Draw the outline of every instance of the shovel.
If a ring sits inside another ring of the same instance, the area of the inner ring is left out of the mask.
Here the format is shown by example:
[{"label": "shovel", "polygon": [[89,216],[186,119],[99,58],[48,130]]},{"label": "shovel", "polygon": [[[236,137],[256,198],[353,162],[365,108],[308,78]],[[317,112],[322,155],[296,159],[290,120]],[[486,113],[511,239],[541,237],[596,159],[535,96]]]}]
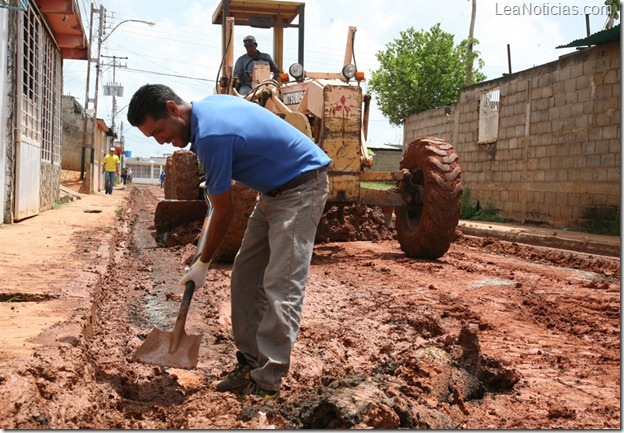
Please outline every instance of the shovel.
[{"label": "shovel", "polygon": [[202,335],[188,335],[185,331],[185,324],[190,303],[196,286],[192,280],[186,283],[184,294],[173,331],[169,332],[156,328],[152,330],[144,342],[138,348],[132,356],[132,361],[136,361],[144,363],[157,365],[165,367],[172,367],[184,369],[191,369],[197,367],[199,347],[202,339]]}]

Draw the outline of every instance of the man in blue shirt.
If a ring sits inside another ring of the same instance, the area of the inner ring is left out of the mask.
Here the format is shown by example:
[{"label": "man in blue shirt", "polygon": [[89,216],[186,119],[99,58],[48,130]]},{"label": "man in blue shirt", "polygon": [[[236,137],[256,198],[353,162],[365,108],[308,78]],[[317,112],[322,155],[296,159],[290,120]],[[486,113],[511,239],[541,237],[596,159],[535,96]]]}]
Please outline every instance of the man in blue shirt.
[{"label": "man in blue shirt", "polygon": [[297,337],[317,226],[323,212],[328,193],[327,165],[332,161],[312,140],[279,117],[258,105],[235,96],[215,95],[191,103],[184,101],[168,86],[147,84],[140,88],[133,96],[128,108],[128,121],[148,137],[153,137],[160,144],[169,143],[182,149],[189,143],[205,169],[206,185],[212,207],[212,214],[207,230],[207,240],[198,259],[180,280],[181,286],[192,280],[197,288],[204,286],[208,267],[232,220],[231,182],[235,180],[261,193],[249,220],[242,244],[233,264],[231,280],[232,326],[238,364],[216,387],[217,391],[241,392],[260,396],[268,400],[276,399],[282,380],[289,370],[291,352]]}]

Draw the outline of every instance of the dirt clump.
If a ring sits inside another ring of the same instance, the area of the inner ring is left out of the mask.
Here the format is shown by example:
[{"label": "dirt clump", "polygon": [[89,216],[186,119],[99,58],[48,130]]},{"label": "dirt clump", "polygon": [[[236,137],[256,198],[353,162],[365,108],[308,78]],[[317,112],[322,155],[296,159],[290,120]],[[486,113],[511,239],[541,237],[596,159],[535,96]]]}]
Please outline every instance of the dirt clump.
[{"label": "dirt clump", "polygon": [[325,211],[319,223],[315,241],[317,243],[337,242],[360,241],[370,241],[389,240],[394,239],[396,234],[392,228],[388,227],[386,219],[381,208],[375,206],[371,207],[361,204],[352,204],[344,205],[331,203],[326,206]]}]

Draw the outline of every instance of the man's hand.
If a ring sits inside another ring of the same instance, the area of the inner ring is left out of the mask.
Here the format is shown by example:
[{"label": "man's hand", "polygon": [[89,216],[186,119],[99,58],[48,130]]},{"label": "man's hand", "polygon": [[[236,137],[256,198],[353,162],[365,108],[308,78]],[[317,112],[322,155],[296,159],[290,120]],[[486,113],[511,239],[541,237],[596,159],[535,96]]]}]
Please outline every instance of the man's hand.
[{"label": "man's hand", "polygon": [[184,287],[188,281],[193,281],[196,289],[205,286],[206,276],[207,270],[211,262],[210,260],[206,263],[201,261],[201,258],[198,258],[182,277],[178,284]]}]

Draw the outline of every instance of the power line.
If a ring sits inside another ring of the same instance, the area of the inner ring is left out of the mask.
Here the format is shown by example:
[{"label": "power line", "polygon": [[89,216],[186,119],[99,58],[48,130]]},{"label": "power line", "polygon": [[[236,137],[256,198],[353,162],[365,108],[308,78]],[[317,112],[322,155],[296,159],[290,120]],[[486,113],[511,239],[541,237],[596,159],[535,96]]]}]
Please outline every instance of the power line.
[{"label": "power line", "polygon": [[147,73],[155,75],[166,76],[177,78],[192,79],[192,80],[205,81],[213,83],[215,83],[215,79],[209,79],[194,77],[180,75],[174,74],[169,74],[160,72],[144,70],[137,69],[131,68],[127,68],[124,70],[135,72]]}]

